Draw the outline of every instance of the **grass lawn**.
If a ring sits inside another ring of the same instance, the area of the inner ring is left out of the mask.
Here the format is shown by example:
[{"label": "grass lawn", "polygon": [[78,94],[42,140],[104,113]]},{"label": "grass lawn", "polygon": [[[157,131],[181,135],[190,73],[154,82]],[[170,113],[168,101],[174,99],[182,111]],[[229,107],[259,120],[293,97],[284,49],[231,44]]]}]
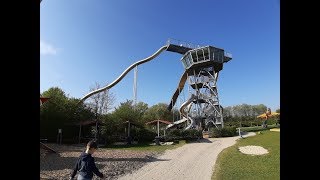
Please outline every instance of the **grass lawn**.
[{"label": "grass lawn", "polygon": [[[228,148],[222,151],[219,155],[217,161],[215,165],[215,170],[212,177],[213,180],[228,180],[239,179],[252,180],[261,179],[265,180],[268,179],[273,180],[280,179],[280,133],[267,130],[262,132],[261,130],[262,134],[257,134],[252,137],[248,137],[244,139],[239,139],[235,145]],[[262,146],[270,152],[264,155],[251,155],[243,154],[237,149],[241,146],[246,146],[249,145]]]},{"label": "grass lawn", "polygon": [[172,145],[164,145],[160,146],[152,145],[148,145],[151,143],[143,143],[128,145],[110,145],[104,148],[109,149],[116,149],[133,150],[150,151],[163,152],[168,149],[174,149],[182,146],[187,143],[186,142],[185,140],[180,140],[179,143]]}]

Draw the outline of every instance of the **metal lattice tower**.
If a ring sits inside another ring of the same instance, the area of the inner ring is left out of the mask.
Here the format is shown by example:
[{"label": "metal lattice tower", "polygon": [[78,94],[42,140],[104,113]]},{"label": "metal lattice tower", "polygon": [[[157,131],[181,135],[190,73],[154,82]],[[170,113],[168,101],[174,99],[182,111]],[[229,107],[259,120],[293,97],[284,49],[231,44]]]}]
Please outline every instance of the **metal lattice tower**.
[{"label": "metal lattice tower", "polygon": [[[184,46],[183,43],[179,43],[172,48],[188,48],[181,59],[181,61],[185,69],[185,72],[181,79],[178,87],[179,91],[174,94],[170,104],[174,104],[180,93],[181,87],[184,86],[185,81],[187,81],[189,89],[189,99],[182,104],[180,108],[180,112],[184,118],[177,122],[176,124],[188,121],[188,126],[184,129],[195,128],[205,128],[209,126],[213,126],[217,127],[219,126],[223,127],[223,123],[222,106],[220,105],[217,84],[219,72],[223,69],[223,63],[230,61],[232,57],[230,53],[226,53],[223,49],[211,46],[191,46],[188,42],[188,46]],[[174,43],[170,42],[171,46]],[[169,110],[171,107],[169,104]]]}]

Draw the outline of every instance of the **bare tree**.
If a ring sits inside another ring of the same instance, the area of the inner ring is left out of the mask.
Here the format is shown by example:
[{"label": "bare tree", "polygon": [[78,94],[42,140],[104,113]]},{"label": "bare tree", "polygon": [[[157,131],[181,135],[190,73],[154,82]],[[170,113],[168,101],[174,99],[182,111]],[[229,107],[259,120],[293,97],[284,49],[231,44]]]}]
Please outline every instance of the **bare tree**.
[{"label": "bare tree", "polygon": [[[111,110],[113,105],[115,101],[115,95],[111,92],[109,90],[105,90],[105,91],[96,94],[92,96],[88,99],[89,101],[88,105],[89,105],[96,115],[96,116],[98,115],[107,114],[109,110]],[[100,84],[96,82],[94,86],[92,87],[90,87],[90,91],[92,91],[101,88]]]}]

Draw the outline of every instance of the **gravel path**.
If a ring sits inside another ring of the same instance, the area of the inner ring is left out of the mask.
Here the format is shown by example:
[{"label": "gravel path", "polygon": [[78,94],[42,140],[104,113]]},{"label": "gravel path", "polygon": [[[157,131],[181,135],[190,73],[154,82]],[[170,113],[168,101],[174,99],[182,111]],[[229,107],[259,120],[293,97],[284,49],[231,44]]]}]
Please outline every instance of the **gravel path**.
[{"label": "gravel path", "polygon": [[[202,180],[211,180],[211,176],[213,172],[213,168],[218,155],[222,150],[235,144],[239,136],[234,137],[220,138],[215,138],[205,139],[200,142],[187,144],[179,148],[171,150],[167,150],[164,154],[158,157],[158,160],[151,162],[134,172],[126,175],[119,178],[121,180],[193,180],[197,179]],[[247,135],[243,135],[244,137],[249,136],[255,135],[255,133],[248,133]]]}]

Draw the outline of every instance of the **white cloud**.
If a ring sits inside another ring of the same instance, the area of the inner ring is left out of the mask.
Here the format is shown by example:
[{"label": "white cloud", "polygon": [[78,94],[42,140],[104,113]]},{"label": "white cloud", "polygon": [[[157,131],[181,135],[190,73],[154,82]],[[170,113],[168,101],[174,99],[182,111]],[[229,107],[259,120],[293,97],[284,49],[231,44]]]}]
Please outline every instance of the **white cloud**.
[{"label": "white cloud", "polygon": [[40,54],[45,55],[56,55],[57,53],[57,49],[51,45],[46,42],[45,42],[41,40],[40,41]]}]

